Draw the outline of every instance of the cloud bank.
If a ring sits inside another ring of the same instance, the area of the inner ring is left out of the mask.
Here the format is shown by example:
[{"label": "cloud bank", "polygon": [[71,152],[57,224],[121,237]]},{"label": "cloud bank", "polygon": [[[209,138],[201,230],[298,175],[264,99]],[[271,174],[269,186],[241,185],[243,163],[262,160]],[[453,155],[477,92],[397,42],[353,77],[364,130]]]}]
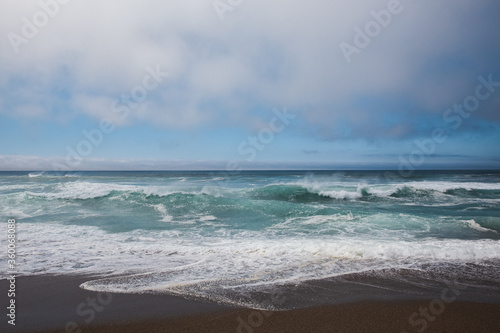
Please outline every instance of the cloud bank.
[{"label": "cloud bank", "polygon": [[[23,16],[33,23],[35,14],[41,10],[41,4],[58,3],[58,10],[28,43],[18,45],[19,53],[15,53],[10,38],[2,38],[0,44],[2,111],[21,117],[50,117],[64,120],[82,113],[98,119],[109,116],[111,102],[142,81],[146,67],[158,65],[172,76],[127,122],[146,121],[159,126],[182,128],[200,126],[207,123],[252,126],[259,117],[251,111],[260,105],[284,105],[299,112],[309,125],[322,127],[325,137],[333,136],[339,126],[353,128],[351,135],[401,137],[419,130],[412,124],[391,124],[383,119],[400,115],[419,117],[424,113],[439,117],[445,109],[469,94],[477,76],[498,71],[499,46],[497,17],[500,7],[497,1],[400,1],[400,10],[370,43],[348,64],[340,46],[343,42],[355,45],[356,28],[365,29],[367,23],[388,7],[390,1],[355,2],[351,1],[245,1],[231,11],[226,11],[222,22],[210,1],[71,1],[64,5],[53,1],[22,1],[8,0],[2,2],[0,33],[5,36],[12,32],[22,36]],[[486,119],[498,121],[498,98],[480,115]]]}]

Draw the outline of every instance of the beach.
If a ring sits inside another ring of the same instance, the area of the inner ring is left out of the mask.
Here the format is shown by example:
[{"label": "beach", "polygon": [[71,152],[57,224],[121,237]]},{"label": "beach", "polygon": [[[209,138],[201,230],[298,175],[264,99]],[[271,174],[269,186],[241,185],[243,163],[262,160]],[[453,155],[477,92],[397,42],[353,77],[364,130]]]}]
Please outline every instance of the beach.
[{"label": "beach", "polygon": [[[19,278],[17,284],[18,294],[15,301],[19,304],[17,310],[16,327],[8,326],[5,319],[1,324],[1,332],[420,332],[493,332],[497,332],[500,325],[500,303],[487,303],[463,301],[469,297],[457,297],[456,301],[446,303],[444,308],[440,309],[435,300],[442,296],[436,293],[436,298],[408,299],[397,298],[394,294],[364,294],[364,300],[350,301],[343,303],[304,308],[286,311],[266,311],[230,306],[197,300],[189,300],[172,295],[134,294],[109,294],[105,296],[79,288],[79,284],[90,278],[82,276],[36,276]],[[410,316],[421,309],[427,309],[428,318],[423,322],[425,316],[414,317],[414,327],[409,322]],[[93,319],[89,320],[92,306],[80,306],[87,303],[89,299],[97,300]],[[3,291],[7,285],[6,280],[1,280],[0,287]],[[345,293],[353,285],[345,284],[342,289]],[[359,289],[355,291],[358,297],[362,295]],[[2,294],[2,305],[6,296]],[[101,305],[98,300],[105,301]]]}]

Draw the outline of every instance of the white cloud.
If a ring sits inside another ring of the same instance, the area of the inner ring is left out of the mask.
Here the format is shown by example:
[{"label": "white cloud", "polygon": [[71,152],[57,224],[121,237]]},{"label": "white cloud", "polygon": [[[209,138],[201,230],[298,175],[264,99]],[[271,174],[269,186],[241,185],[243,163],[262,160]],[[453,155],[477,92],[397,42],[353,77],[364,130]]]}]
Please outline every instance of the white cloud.
[{"label": "white cloud", "polygon": [[[463,95],[473,84],[478,71],[493,70],[497,63],[489,57],[477,53],[477,49],[491,47],[491,52],[499,52],[498,38],[491,29],[478,38],[476,29],[470,32],[468,26],[481,24],[479,15],[495,5],[490,1],[464,1],[444,0],[431,2],[402,0],[403,11],[358,55],[348,65],[339,47],[340,42],[353,43],[355,25],[362,28],[373,18],[369,13],[387,8],[388,0],[364,2],[319,0],[312,2],[302,0],[246,1],[226,15],[224,22],[220,21],[210,0],[90,1],[73,1],[60,7],[59,13],[29,42],[19,46],[19,54],[14,53],[7,38],[0,39],[0,89],[11,93],[2,97],[4,109],[10,100],[19,107],[21,117],[32,117],[51,112],[60,102],[56,90],[66,89],[69,97],[65,112],[81,112],[95,118],[109,117],[109,103],[141,82],[146,66],[158,66],[172,74],[126,121],[145,120],[157,125],[184,128],[225,120],[251,126],[251,100],[271,107],[284,105],[303,113],[303,117],[314,125],[329,126],[344,118],[362,119],[367,111],[354,106],[353,100],[358,96],[401,96],[439,112]],[[10,32],[20,33],[23,15],[30,19],[40,8],[37,1],[3,0],[0,12],[0,35],[5,36]],[[433,73],[428,64],[458,53],[471,61],[472,70]],[[29,109],[23,104],[35,102],[45,110]],[[23,83],[13,84],[18,79]]]}]

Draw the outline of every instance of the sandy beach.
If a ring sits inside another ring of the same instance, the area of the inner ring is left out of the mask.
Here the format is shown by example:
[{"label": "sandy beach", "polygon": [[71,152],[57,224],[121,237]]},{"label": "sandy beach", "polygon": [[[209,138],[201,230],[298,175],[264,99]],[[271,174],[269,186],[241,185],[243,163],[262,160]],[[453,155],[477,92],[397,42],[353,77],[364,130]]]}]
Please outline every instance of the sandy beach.
[{"label": "sandy beach", "polygon": [[[238,308],[168,295],[136,294],[103,294],[80,289],[79,285],[90,278],[82,276],[34,276],[17,278],[16,313],[16,327],[9,325],[5,319],[0,326],[2,332],[464,332],[497,332],[500,327],[500,304],[463,301],[458,297],[452,302],[453,293],[451,289],[444,293],[444,301],[439,301],[443,296],[438,295],[433,299],[403,299],[388,295],[363,294],[360,290],[356,290],[359,300],[355,301],[345,298],[337,304],[283,311],[263,311],[252,309]],[[0,287],[4,290],[7,286],[7,280],[1,280]],[[329,288],[329,293],[343,286],[334,282],[335,288]],[[352,288],[352,284],[346,283],[343,290]],[[7,301],[2,293],[2,305]],[[294,290],[300,295],[304,290]]]}]

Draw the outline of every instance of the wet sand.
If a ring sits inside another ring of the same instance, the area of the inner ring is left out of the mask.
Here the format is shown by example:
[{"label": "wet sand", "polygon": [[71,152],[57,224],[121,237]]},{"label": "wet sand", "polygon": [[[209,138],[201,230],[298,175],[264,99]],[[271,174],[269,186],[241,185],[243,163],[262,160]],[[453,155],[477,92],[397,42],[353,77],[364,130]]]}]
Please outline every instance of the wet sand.
[{"label": "wet sand", "polygon": [[[494,302],[486,303],[463,301],[458,297],[452,301],[453,295],[451,290],[443,296],[438,295],[434,298],[404,299],[393,297],[368,297],[343,301],[338,304],[276,312],[233,307],[168,295],[138,294],[103,294],[80,289],[79,285],[90,278],[80,276],[38,276],[18,278],[16,284],[16,327],[8,325],[5,313],[0,328],[0,332],[236,332],[240,333],[261,332],[480,332],[500,332],[500,305]],[[6,292],[1,292],[1,304],[6,306],[8,301]],[[0,290],[8,290],[7,280],[1,280]],[[353,291],[358,295],[364,295],[359,288]],[[351,284],[346,283],[343,289],[353,288]],[[342,285],[338,283],[336,288],[340,289]]]}]

